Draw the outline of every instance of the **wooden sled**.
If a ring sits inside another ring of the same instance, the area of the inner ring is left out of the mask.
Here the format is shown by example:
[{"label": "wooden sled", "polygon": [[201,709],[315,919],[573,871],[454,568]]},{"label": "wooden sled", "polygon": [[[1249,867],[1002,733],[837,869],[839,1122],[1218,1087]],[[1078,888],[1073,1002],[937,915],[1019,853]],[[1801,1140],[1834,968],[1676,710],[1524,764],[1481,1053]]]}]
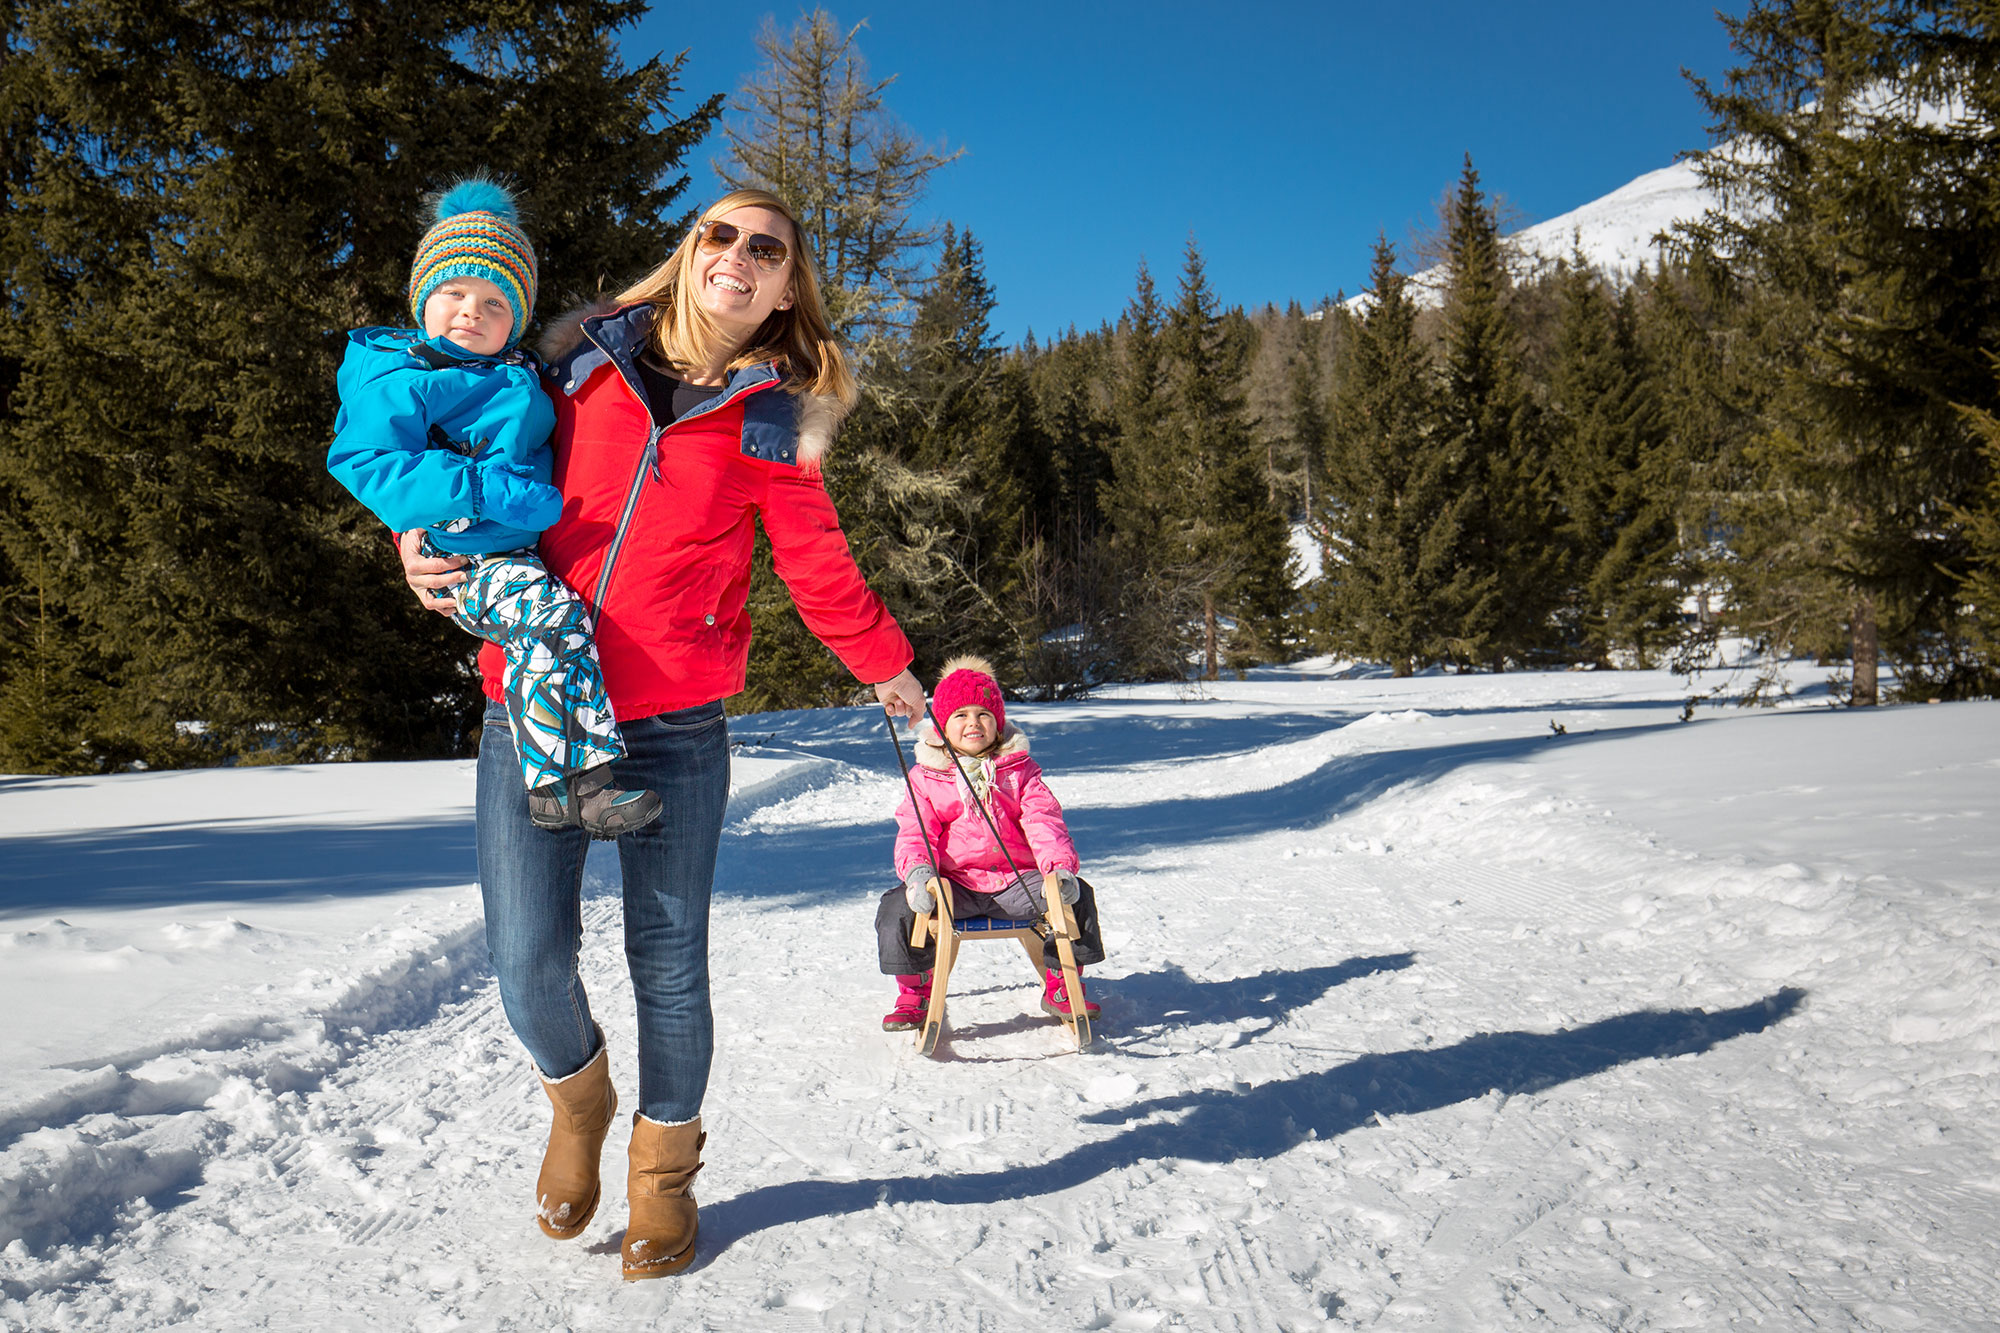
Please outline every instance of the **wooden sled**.
[{"label": "wooden sled", "polygon": [[1078,931],[1071,906],[1061,900],[1055,875],[1045,875],[1043,888],[1048,911],[1042,920],[975,917],[959,920],[952,917],[950,888],[935,877],[928,884],[937,908],[933,913],[917,916],[912,929],[911,947],[922,948],[933,934],[938,939],[928,1009],[915,1037],[919,1052],[927,1056],[934,1053],[943,1030],[949,977],[960,944],[967,939],[1018,940],[1029,954],[1038,982],[1044,977],[1042,944],[1047,937],[1055,941],[1067,996],[1071,998],[1072,1016],[1061,1020],[1070,1031],[1079,1051],[1091,1045],[1091,1025],[1080,998],[1083,992],[1073,946]]}]

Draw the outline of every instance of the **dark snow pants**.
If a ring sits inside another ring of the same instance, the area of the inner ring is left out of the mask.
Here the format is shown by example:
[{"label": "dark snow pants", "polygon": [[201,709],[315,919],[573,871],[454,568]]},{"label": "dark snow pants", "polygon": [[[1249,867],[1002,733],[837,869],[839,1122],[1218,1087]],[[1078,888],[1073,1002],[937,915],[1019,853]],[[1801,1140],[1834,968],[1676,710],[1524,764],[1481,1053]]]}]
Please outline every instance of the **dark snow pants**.
[{"label": "dark snow pants", "polygon": [[[911,950],[910,937],[916,917],[900,883],[882,896],[876,920],[880,969],[885,975],[911,975],[929,971],[935,963],[935,941],[920,950]],[[997,894],[980,893],[952,885],[954,917],[990,916],[1017,919],[1040,916],[1045,911],[1040,874],[1029,874]],[[1088,881],[1080,880],[1079,901],[1071,906],[1080,937],[1071,944],[1078,965],[1097,964],[1105,959],[1094,892]],[[1043,966],[1053,971],[1061,965],[1054,941],[1046,938],[1043,944]]]}]

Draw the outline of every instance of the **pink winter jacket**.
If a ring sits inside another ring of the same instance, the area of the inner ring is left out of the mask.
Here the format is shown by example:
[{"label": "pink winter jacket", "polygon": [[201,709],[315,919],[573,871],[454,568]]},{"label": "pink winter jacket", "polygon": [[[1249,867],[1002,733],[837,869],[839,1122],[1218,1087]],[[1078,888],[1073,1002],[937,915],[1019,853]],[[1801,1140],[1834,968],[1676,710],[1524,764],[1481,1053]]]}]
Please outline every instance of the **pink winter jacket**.
[{"label": "pink winter jacket", "polygon": [[894,848],[897,876],[904,879],[917,865],[930,864],[946,879],[967,890],[996,894],[1014,878],[1007,857],[1023,872],[1077,871],[1081,867],[1058,802],[1046,784],[1039,766],[1029,755],[1027,738],[1010,722],[996,754],[983,760],[959,758],[968,775],[981,765],[990,765],[991,781],[983,799],[1005,841],[1007,856],[1003,855],[934,730],[926,723],[920,731],[911,777],[918,803],[914,810],[907,790],[897,812],[898,834]]}]

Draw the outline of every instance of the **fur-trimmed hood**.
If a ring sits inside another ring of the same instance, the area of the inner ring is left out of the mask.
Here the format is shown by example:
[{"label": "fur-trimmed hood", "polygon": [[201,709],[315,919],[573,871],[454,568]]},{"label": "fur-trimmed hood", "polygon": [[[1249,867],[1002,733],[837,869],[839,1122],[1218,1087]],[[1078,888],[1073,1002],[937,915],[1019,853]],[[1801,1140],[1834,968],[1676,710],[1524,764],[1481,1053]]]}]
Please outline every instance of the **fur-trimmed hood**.
[{"label": "fur-trimmed hood", "polygon": [[911,780],[897,808],[896,870],[905,879],[918,864],[928,865],[959,887],[983,893],[998,893],[1023,870],[1076,872],[1080,865],[1061,810],[1021,732],[1009,723],[994,751],[978,759],[965,759],[962,779],[935,730],[926,724],[917,731],[918,764],[911,768]]},{"label": "fur-trimmed hood", "polygon": [[[592,344],[629,372],[628,379],[637,382],[637,360],[651,331],[652,306],[644,302],[621,306],[615,299],[601,298],[570,309],[546,327],[538,344],[552,384],[551,391],[574,392],[583,377],[575,373],[577,361]],[[848,410],[838,399],[780,385],[780,392],[788,393],[793,405],[797,465],[810,471],[819,469]],[[771,362],[732,371],[726,391],[782,376],[777,362]]]},{"label": "fur-trimmed hood", "polygon": [[586,319],[615,312],[620,307],[615,299],[606,297],[587,302],[573,307],[545,326],[537,345],[544,363],[552,364],[566,357],[580,346],[584,339],[582,325]]},{"label": "fur-trimmed hood", "polygon": [[[955,766],[942,738],[929,720],[925,719],[919,726],[914,749],[918,762],[928,768],[950,774]],[[1010,721],[1004,728],[997,748],[981,758],[990,760],[996,764],[1017,755],[1024,756],[1030,753],[1028,737]],[[961,755],[961,759],[969,768],[975,761],[973,756]]]}]

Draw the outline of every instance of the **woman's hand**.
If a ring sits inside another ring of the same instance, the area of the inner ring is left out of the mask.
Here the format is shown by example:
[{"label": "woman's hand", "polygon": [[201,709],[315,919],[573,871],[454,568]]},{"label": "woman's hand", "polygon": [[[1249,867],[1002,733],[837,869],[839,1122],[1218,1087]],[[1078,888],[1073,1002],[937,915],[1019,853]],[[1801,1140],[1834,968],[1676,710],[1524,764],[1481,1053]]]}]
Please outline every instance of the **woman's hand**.
[{"label": "woman's hand", "polygon": [[923,716],[925,709],[925,695],[922,687],[912,672],[907,668],[894,678],[874,686],[876,696],[889,716],[903,716],[906,720],[906,727],[912,725]]},{"label": "woman's hand", "polygon": [[449,618],[456,612],[456,603],[449,590],[467,580],[461,567],[467,562],[461,555],[438,558],[425,557],[419,552],[424,530],[417,529],[400,534],[398,548],[407,582],[425,607]]}]

